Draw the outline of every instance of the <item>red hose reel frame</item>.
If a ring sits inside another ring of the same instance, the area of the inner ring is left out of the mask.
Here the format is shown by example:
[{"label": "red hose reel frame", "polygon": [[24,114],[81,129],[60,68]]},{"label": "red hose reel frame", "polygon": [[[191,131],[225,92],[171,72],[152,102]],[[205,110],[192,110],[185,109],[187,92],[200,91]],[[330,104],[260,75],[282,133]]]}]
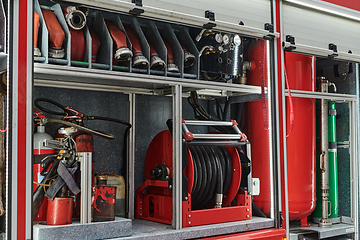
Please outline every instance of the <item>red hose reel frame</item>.
[{"label": "red hose reel frame", "polygon": [[[165,165],[169,170],[169,180],[173,178],[172,171],[172,136],[169,130],[165,130],[156,135],[150,144],[145,159],[145,182],[136,190],[135,217],[147,220],[168,224],[172,224],[172,199],[171,182],[159,180],[151,180],[150,170],[155,168],[159,164]],[[241,164],[239,155],[235,147],[226,147],[231,156],[234,171],[228,191],[224,195],[223,204],[223,208],[215,208],[196,210],[191,210],[191,193],[193,185],[194,175],[193,162],[189,149],[187,149],[187,166],[184,171],[184,175],[187,180],[188,189],[187,198],[183,199],[182,204],[182,222],[183,227],[187,227],[244,220],[248,220],[252,218],[251,197],[246,190],[243,194],[238,194],[238,190],[240,185],[241,175]],[[236,206],[230,206],[231,201],[236,198]],[[142,192],[147,188],[147,193]]]}]

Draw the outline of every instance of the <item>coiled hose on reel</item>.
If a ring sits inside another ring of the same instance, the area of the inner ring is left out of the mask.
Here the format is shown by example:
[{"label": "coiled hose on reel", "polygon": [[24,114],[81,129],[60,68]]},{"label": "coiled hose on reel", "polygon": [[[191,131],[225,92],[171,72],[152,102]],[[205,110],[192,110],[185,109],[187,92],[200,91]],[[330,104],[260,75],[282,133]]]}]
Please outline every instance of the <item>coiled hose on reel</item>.
[{"label": "coiled hose on reel", "polygon": [[204,209],[202,208],[210,207],[215,204],[215,207],[221,207],[223,194],[227,192],[232,178],[232,163],[230,154],[225,147],[203,146],[193,146],[189,148],[193,159],[194,175],[194,180],[191,194],[192,198],[192,209]]}]

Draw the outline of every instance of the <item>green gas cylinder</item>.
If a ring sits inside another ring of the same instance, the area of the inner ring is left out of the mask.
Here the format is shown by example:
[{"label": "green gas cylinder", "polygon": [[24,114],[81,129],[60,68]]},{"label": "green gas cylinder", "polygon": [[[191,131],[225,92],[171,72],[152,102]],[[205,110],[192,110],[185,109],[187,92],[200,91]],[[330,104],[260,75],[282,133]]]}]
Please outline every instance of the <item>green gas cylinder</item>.
[{"label": "green gas cylinder", "polygon": [[[330,212],[329,218],[333,219],[331,223],[335,223],[335,218],[338,218],[338,213],[339,209],[338,202],[338,185],[337,162],[337,156],[336,121],[336,110],[334,102],[329,101],[328,132],[329,150],[328,148],[329,172],[329,208]],[[320,152],[319,147],[317,147],[316,170],[316,187],[317,185],[316,194],[317,200],[315,209],[313,213],[314,222],[318,222],[322,215],[322,208],[321,195],[320,184],[321,182],[320,177],[321,175],[319,166],[320,164]],[[320,144],[320,120],[317,116],[316,127],[316,134],[317,144],[321,145]],[[319,109],[319,103],[317,100],[317,109]]]}]

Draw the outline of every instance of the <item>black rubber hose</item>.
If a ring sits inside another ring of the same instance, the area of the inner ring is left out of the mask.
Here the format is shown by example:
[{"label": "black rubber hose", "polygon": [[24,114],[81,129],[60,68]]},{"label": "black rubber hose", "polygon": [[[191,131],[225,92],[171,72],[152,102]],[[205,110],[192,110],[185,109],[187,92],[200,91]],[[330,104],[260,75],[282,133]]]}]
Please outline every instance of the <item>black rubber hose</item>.
[{"label": "black rubber hose", "polygon": [[[44,98],[38,98],[34,100],[34,104],[38,109],[42,111],[53,115],[57,115],[66,116],[66,115],[71,116],[75,114],[69,110],[68,110],[62,105],[61,104],[54,101],[50,99]],[[46,102],[56,106],[64,111],[61,112],[58,112],[47,109],[46,108],[41,106],[39,102]]]},{"label": "black rubber hose", "polygon": [[196,150],[195,151],[195,147],[193,147],[194,151],[193,150],[194,162],[196,162],[194,165],[194,169],[196,168],[197,175],[194,174],[194,180],[196,177],[196,181],[197,183],[195,187],[194,185],[193,191],[194,195],[192,195],[192,204],[197,205],[195,204],[199,197],[200,197],[198,193],[199,193],[200,188],[201,188],[203,183],[202,182],[202,167],[199,158],[199,156]]},{"label": "black rubber hose", "polygon": [[204,197],[203,194],[200,194],[201,191],[203,193],[207,183],[206,178],[207,180],[207,176],[204,176],[204,174],[203,170],[206,169],[206,164],[203,158],[203,157],[202,153],[197,149],[199,148],[195,146],[194,149],[194,151],[197,157],[198,163],[198,167],[201,168],[201,173],[197,172],[202,175],[198,175],[197,177],[199,184],[198,183],[199,188],[197,189],[196,194],[192,201],[194,208],[200,208],[202,207],[203,197]]},{"label": "black rubber hose", "polygon": [[[211,161],[206,161],[204,162],[211,167],[209,167],[211,170],[211,175],[212,177],[210,182],[207,182],[204,184],[209,185],[210,185],[208,193],[206,196],[203,196],[202,200],[200,203],[200,205],[196,204],[194,204],[194,208],[195,206],[198,210],[199,209],[203,208],[210,203],[213,196],[215,192],[216,183],[216,179],[215,177],[217,174],[217,170],[215,166],[215,163]],[[200,150],[199,146],[195,146],[194,149],[195,149],[198,156],[201,155],[202,155],[202,151]]]},{"label": "black rubber hose", "polygon": [[200,185],[200,187],[197,193],[197,197],[198,198],[194,199],[194,206],[196,206],[203,201],[205,191],[206,191],[208,180],[208,170],[206,166],[206,158],[202,154],[198,152],[199,166],[201,167],[202,171],[202,175],[200,175],[199,174],[198,179],[201,180]]},{"label": "black rubber hose", "polygon": [[197,161],[195,160],[195,156],[196,157],[193,149],[191,148],[193,147],[189,147],[192,157],[193,161],[194,176],[193,177],[193,185],[191,194],[192,198],[195,194],[195,188],[196,188],[198,183],[197,182],[197,175],[198,177],[197,168]]},{"label": "black rubber hose", "polygon": [[[215,198],[217,194],[219,194],[223,195],[224,191],[223,190],[224,177],[222,168],[222,164],[218,156],[217,155],[210,152],[210,154],[206,154],[209,156],[207,156],[209,160],[210,161],[214,162],[217,170],[216,180],[216,184],[215,193],[213,197]],[[202,146],[202,147],[199,148],[203,149],[206,153],[205,148],[207,147]]]},{"label": "black rubber hose", "polygon": [[230,185],[232,178],[233,171],[232,160],[230,155],[228,151],[225,147],[219,147],[220,152],[224,157],[226,165],[225,170],[225,174],[226,178],[224,181],[224,192],[226,193]]},{"label": "black rubber hose", "polygon": [[[207,175],[205,179],[205,183],[206,183],[203,188],[204,190],[202,196],[202,201],[208,197],[206,196],[209,196],[211,188],[211,183],[214,176],[213,177],[213,172],[211,164],[206,163],[206,160],[208,159],[203,158],[203,165],[204,165],[207,172]],[[199,148],[198,150],[200,150]]]},{"label": "black rubber hose", "polygon": [[223,192],[225,196],[226,194],[226,193],[228,189],[231,179],[231,171],[229,176],[227,175],[229,171],[228,170],[228,165],[224,156],[222,152],[219,147],[212,146],[210,148],[214,155],[216,155],[219,159],[221,163],[222,167],[223,181]]},{"label": "black rubber hose", "polygon": [[[212,175],[212,179],[211,180],[208,184],[210,184],[209,194],[208,192],[207,196],[204,196],[204,200],[202,206],[205,207],[210,204],[214,203],[214,195],[216,191],[219,171],[218,171],[219,169],[215,161],[209,161],[209,157],[205,163],[210,166],[211,166]],[[202,149],[204,148],[200,146],[199,146],[199,151],[206,151]]]}]

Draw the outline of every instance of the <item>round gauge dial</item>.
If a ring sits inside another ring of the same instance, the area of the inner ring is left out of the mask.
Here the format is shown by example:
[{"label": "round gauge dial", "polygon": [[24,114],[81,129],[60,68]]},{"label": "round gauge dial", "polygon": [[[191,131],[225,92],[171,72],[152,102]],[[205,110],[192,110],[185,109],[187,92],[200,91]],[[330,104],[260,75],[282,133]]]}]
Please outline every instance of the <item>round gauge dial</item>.
[{"label": "round gauge dial", "polygon": [[219,33],[218,32],[215,36],[215,39],[217,43],[221,44],[223,39],[222,35]]},{"label": "round gauge dial", "polygon": [[235,35],[233,39],[233,42],[235,46],[239,46],[241,43],[241,39],[239,35]]},{"label": "round gauge dial", "polygon": [[227,34],[226,33],[223,37],[223,41],[225,45],[229,44],[230,42],[230,36]]}]

